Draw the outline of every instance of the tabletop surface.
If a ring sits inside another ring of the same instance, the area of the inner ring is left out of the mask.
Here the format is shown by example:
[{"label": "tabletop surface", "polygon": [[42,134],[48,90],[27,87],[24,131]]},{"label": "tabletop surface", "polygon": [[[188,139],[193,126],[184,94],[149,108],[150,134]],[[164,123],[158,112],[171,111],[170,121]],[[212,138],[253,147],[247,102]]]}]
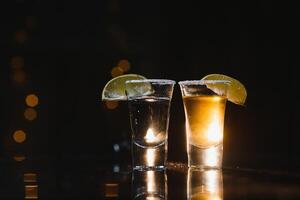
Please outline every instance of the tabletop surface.
[{"label": "tabletop surface", "polygon": [[224,199],[300,199],[300,173],[295,171],[273,170],[253,169],[249,168],[225,167],[221,170],[213,170],[199,171],[189,169],[186,164],[177,162],[168,162],[166,170],[158,171],[132,171],[130,165],[127,161],[121,160],[106,162],[92,158],[75,156],[67,158],[49,157],[48,156],[36,158],[15,157],[12,159],[4,158],[0,160],[0,199],[93,199],[207,199],[215,200]]}]

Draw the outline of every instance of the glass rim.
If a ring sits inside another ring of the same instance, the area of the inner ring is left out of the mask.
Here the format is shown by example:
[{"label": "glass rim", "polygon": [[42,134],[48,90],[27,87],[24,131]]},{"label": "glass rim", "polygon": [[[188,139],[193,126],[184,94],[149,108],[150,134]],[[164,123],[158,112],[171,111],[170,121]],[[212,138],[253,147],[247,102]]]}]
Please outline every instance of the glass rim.
[{"label": "glass rim", "polygon": [[226,84],[230,84],[231,82],[227,80],[186,80],[184,81],[179,81],[178,84],[181,85],[199,85],[214,84],[222,83]]},{"label": "glass rim", "polygon": [[135,80],[129,80],[125,81],[126,85],[128,83],[147,83],[162,84],[173,84],[173,86],[176,82],[174,80],[166,79],[139,79]]}]

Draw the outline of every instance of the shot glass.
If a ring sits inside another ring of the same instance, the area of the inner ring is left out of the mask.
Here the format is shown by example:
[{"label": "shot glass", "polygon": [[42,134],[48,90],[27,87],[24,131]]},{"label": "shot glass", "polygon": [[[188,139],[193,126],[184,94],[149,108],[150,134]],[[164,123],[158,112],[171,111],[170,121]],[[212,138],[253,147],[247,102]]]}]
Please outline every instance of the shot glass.
[{"label": "shot glass", "polygon": [[168,138],[169,112],[175,81],[162,79],[148,79],[144,80],[134,80],[126,81],[125,85],[126,89],[126,93],[128,100],[130,121],[132,132],[131,137],[132,135],[132,161],[133,169],[141,170],[164,169],[167,158]]},{"label": "shot glass", "polygon": [[[183,81],[179,82],[181,90],[185,113],[185,122],[187,146],[188,166],[191,167],[204,169],[211,168],[219,169],[222,168],[223,148],[223,132],[226,103],[226,93],[229,82],[222,80],[200,80],[198,81]],[[220,90],[217,94],[211,90],[209,88],[220,88]],[[208,88],[207,85],[211,86]]]}]

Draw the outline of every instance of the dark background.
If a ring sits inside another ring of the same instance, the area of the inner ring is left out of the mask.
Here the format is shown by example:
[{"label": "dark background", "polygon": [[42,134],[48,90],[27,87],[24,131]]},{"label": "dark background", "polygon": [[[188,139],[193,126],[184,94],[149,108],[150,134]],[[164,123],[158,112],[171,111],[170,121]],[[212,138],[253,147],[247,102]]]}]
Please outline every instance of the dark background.
[{"label": "dark background", "polygon": [[[297,74],[296,70],[299,64],[299,9],[296,5],[285,3],[276,3],[268,0],[247,2],[205,2],[194,4],[184,1],[175,2],[151,1],[124,1],[120,0],[94,1],[60,1],[18,0],[1,2],[0,57],[0,159],[11,159],[16,155],[23,155],[27,157],[48,157],[62,162],[67,158],[95,159],[101,162],[118,159],[121,154],[128,156],[128,137],[130,133],[126,103],[121,102],[115,110],[109,110],[101,100],[101,92],[106,82],[112,78],[111,71],[122,58],[130,62],[131,68],[127,73],[141,74],[149,78],[164,78],[176,80],[200,79],[209,73],[222,73],[236,78],[246,86],[248,93],[247,104],[243,107],[228,103],[226,114],[224,152],[224,165],[231,166],[296,169],[300,166],[299,129],[299,106]],[[176,84],[172,103],[169,134],[169,161],[186,162],[183,107],[178,85]],[[35,93],[39,98],[39,105],[35,108],[38,114],[37,119],[31,122],[24,119],[23,113],[26,108],[25,95]],[[11,61],[14,56],[20,56],[25,60],[21,70],[25,73],[25,81],[17,82],[13,79],[15,72],[11,65]],[[27,136],[25,142],[19,144],[13,141],[13,132],[19,129],[25,130]],[[114,152],[114,143],[121,148],[119,152]]]}]

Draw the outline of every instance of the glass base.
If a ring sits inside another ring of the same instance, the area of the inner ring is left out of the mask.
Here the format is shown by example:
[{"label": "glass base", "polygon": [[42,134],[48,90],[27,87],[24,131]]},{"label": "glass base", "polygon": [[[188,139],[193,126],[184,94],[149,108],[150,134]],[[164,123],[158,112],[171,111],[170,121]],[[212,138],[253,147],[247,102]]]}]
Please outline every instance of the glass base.
[{"label": "glass base", "polygon": [[167,157],[167,144],[168,143],[164,142],[159,145],[155,147],[146,147],[138,145],[137,144],[133,142],[132,147],[132,159],[133,169],[136,170],[144,171],[151,170],[161,170],[165,169]]},{"label": "glass base", "polygon": [[134,165],[133,170],[144,171],[157,171],[164,170],[167,168],[164,166],[158,166],[150,167],[145,165],[141,165],[139,166],[135,166]]},{"label": "glass base", "polygon": [[189,143],[188,156],[188,166],[192,168],[203,169],[221,169],[222,167],[223,148],[223,144],[219,144],[219,145],[207,148],[200,148],[194,145],[190,144]]}]

